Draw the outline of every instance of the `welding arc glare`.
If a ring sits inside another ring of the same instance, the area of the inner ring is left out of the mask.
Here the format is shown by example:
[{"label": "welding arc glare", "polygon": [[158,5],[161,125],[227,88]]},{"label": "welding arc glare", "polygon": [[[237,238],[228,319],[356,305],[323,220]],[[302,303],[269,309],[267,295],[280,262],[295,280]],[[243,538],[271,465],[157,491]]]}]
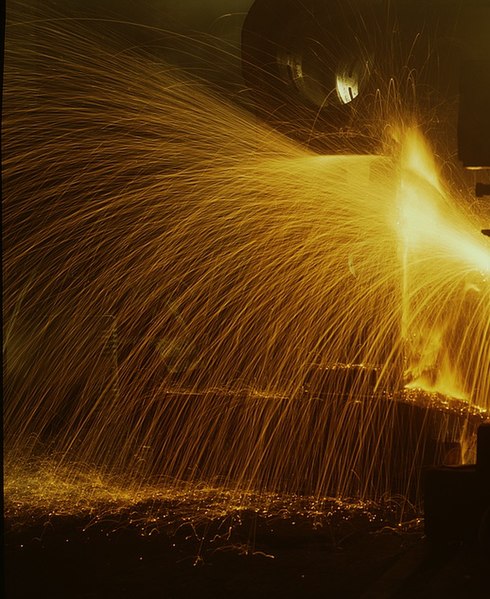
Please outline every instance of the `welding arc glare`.
[{"label": "welding arc glare", "polygon": [[[306,489],[317,496],[378,498],[393,488],[389,473],[379,476],[393,447],[394,401],[406,384],[457,398],[476,410],[489,410],[490,249],[480,231],[480,218],[441,181],[426,142],[415,129],[396,122],[397,140],[385,144],[382,156],[319,156],[276,132],[170,67],[134,54],[115,54],[85,33],[68,36],[49,22],[7,27],[3,118],[5,418],[6,480],[13,486],[19,462],[51,459],[66,482],[79,480],[83,463],[132,488],[142,489],[158,476],[170,488],[201,484],[261,492],[276,489],[292,494]],[[327,394],[320,400],[305,391],[313,363],[334,371]],[[363,374],[371,368],[378,374],[375,390]],[[359,373],[347,385],[347,373]]]}]

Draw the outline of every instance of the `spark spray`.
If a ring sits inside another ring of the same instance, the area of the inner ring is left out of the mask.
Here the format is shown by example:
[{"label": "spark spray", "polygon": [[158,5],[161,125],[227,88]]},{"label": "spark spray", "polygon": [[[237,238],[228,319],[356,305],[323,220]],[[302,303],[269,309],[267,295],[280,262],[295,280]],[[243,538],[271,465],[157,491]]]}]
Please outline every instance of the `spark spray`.
[{"label": "spark spray", "polygon": [[[379,140],[379,155],[319,155],[284,136],[169,65],[128,50],[123,52],[79,24],[44,20],[28,23],[11,20],[7,27],[3,126],[5,285],[4,312],[7,365],[5,416],[7,475],[25,481],[14,464],[49,462],[70,487],[72,501],[83,469],[104,473],[104,479],[136,493],[162,480],[171,494],[200,485],[236,492],[302,494],[373,499],[412,488],[421,454],[403,456],[406,439],[397,438],[397,429],[419,438],[428,428],[435,438],[460,440],[488,410],[489,247],[479,232],[481,216],[439,178],[433,157],[418,133],[402,121],[395,123],[397,141]],[[436,393],[428,403],[447,403],[446,417],[431,416],[424,392],[403,390],[408,386]],[[326,372],[321,384],[311,387],[312,370]],[[463,411],[463,425],[449,414]],[[410,403],[422,405],[414,415]]]}]

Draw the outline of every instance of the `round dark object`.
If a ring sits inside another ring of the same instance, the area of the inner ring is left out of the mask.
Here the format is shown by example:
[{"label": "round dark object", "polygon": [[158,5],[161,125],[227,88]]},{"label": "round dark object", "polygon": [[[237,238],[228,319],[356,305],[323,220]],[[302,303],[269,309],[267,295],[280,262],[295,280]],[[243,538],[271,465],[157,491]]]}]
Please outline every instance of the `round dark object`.
[{"label": "round dark object", "polygon": [[250,9],[242,31],[242,65],[244,77],[252,92],[257,111],[263,118],[287,134],[316,147],[323,142],[327,146],[332,135],[348,138],[354,135],[360,137],[359,116],[373,100],[377,87],[376,63],[380,60],[386,40],[386,27],[380,1],[361,1],[356,3],[326,2],[319,0],[271,0],[266,2],[257,1]]}]

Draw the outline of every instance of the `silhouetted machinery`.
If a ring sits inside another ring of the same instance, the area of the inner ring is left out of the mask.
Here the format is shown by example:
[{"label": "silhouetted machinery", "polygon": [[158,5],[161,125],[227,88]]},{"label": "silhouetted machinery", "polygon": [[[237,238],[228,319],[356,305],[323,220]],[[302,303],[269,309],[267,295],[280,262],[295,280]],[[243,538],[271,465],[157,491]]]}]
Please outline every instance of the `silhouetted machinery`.
[{"label": "silhouetted machinery", "polygon": [[[242,30],[242,64],[244,78],[252,93],[257,111],[261,118],[286,134],[320,151],[373,152],[374,130],[401,102],[423,119],[429,114],[432,130],[456,151],[464,169],[482,170],[490,168],[490,0],[329,0],[256,0],[248,12]],[[439,467],[426,470],[424,478],[426,536],[436,543],[457,543],[480,540],[490,545],[490,424],[479,426],[476,465]],[[474,189],[478,198],[490,194],[490,184],[479,181]],[[483,229],[484,235],[490,235],[490,229]]]},{"label": "silhouetted machinery", "polygon": [[[138,12],[148,5],[147,23],[153,26],[163,25],[164,17],[176,26],[178,35],[166,39],[162,29],[162,42],[169,59],[203,78],[213,79],[234,89],[234,98],[244,99],[243,79],[248,90],[249,104],[260,118],[287,135],[320,152],[370,152],[378,149],[380,131],[401,108],[409,108],[431,132],[431,140],[451,149],[465,169],[476,169],[480,178],[475,190],[478,198],[490,194],[488,176],[490,165],[490,0],[236,0],[224,9],[221,0],[195,2],[160,0],[138,5]],[[435,468],[427,471],[425,478],[425,503],[427,534],[431,539],[451,542],[473,539],[488,531],[490,495],[490,427],[485,425],[478,432],[478,456],[476,465]],[[337,370],[316,372],[309,382],[312,389],[326,379],[340,377]],[[210,39],[227,44],[212,55],[214,69],[209,68],[213,46]],[[199,30],[210,35],[203,45],[191,30]],[[101,8],[100,0],[85,0],[80,5]],[[189,51],[188,40],[196,39],[199,52]],[[375,373],[362,370],[361,376],[373,378]],[[240,47],[241,59],[229,49]],[[349,376],[359,376],[359,371],[349,371]],[[133,10],[135,3],[125,0],[126,4]],[[230,59],[230,65],[225,64],[224,56]]]},{"label": "silhouetted machinery", "polygon": [[478,431],[476,464],[432,468],[425,471],[424,476],[425,529],[428,539],[436,544],[478,543],[484,548],[490,551],[490,423],[480,425]]},{"label": "silhouetted machinery", "polygon": [[459,101],[458,147],[460,159],[465,167],[490,167],[490,118],[488,109],[490,95],[490,1],[484,0],[256,0],[249,10],[242,29],[242,65],[244,78],[252,90],[260,115],[274,125],[307,143],[328,149],[331,136],[356,140],[353,148],[358,152],[360,147],[369,150],[370,126],[380,127],[379,117],[393,112],[399,100],[405,107],[412,102],[420,114],[428,109],[446,132],[449,127],[456,129],[455,109]]},{"label": "silhouetted machinery", "polygon": [[[188,39],[190,28],[197,27],[221,38],[231,40],[238,30],[242,73],[252,110],[263,120],[279,131],[322,153],[342,152],[357,153],[379,151],[380,130],[395,116],[408,108],[431,133],[431,140],[457,157],[464,168],[477,170],[476,196],[481,197],[490,194],[488,175],[490,166],[490,0],[254,0],[236,0],[227,19],[222,18],[222,3],[208,0],[197,9],[189,4],[187,20],[192,22],[182,39]],[[478,432],[478,465],[442,467],[426,471],[425,484],[427,534],[434,540],[458,541],[475,538],[485,530],[489,500],[489,429],[487,425]],[[339,372],[330,370],[315,373],[310,382],[310,391],[331,377],[338,378]],[[218,78],[225,86],[237,81],[234,62],[229,71],[222,65]],[[169,11],[184,15],[186,3],[163,2]],[[198,53],[187,52],[186,46],[177,59],[185,68],[187,59],[202,55],[202,46]],[[191,70],[209,79],[209,60],[200,69],[193,64]],[[241,102],[245,96],[242,81],[234,95]],[[215,62],[220,66],[223,54],[217,54]]]},{"label": "silhouetted machinery", "polygon": [[[328,0],[256,0],[248,12],[242,31],[242,65],[244,78],[252,91],[258,114],[281,131],[321,151],[370,152],[375,150],[383,117],[388,120],[400,102],[431,122],[431,129],[448,147],[457,147],[458,158],[466,169],[490,168],[490,0]],[[477,197],[490,194],[490,183],[479,183],[476,190]]]}]

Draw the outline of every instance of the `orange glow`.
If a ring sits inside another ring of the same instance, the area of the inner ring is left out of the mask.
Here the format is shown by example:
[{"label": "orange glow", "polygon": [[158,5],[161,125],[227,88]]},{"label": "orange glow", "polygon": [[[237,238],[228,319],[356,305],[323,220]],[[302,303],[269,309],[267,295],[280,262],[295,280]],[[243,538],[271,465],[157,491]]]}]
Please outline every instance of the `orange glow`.
[{"label": "orange glow", "polygon": [[[418,402],[425,411],[422,425],[442,439],[461,440],[471,428],[430,415],[442,396],[414,392],[415,388],[450,396],[444,409],[467,422],[487,417],[489,406],[490,247],[479,231],[485,221],[463,192],[456,194],[437,173],[436,161],[418,129],[404,125],[399,108],[392,114],[398,141],[387,143],[383,154],[364,156],[319,156],[260,123],[256,118],[167,65],[129,51],[117,52],[80,25],[41,20],[7,26],[3,110],[4,274],[5,428],[6,476],[8,483],[38,485],[15,471],[18,464],[52,463],[52,494],[63,488],[74,506],[88,487],[79,478],[83,472],[100,472],[104,489],[127,489],[133,498],[159,485],[175,497],[189,487],[224,488],[228,494],[281,492],[373,500],[414,486],[413,458],[400,451],[399,464],[389,462],[401,442],[395,434],[407,406]],[[312,392],[307,382],[316,374],[322,380]],[[419,425],[406,423],[407,435]]]}]

